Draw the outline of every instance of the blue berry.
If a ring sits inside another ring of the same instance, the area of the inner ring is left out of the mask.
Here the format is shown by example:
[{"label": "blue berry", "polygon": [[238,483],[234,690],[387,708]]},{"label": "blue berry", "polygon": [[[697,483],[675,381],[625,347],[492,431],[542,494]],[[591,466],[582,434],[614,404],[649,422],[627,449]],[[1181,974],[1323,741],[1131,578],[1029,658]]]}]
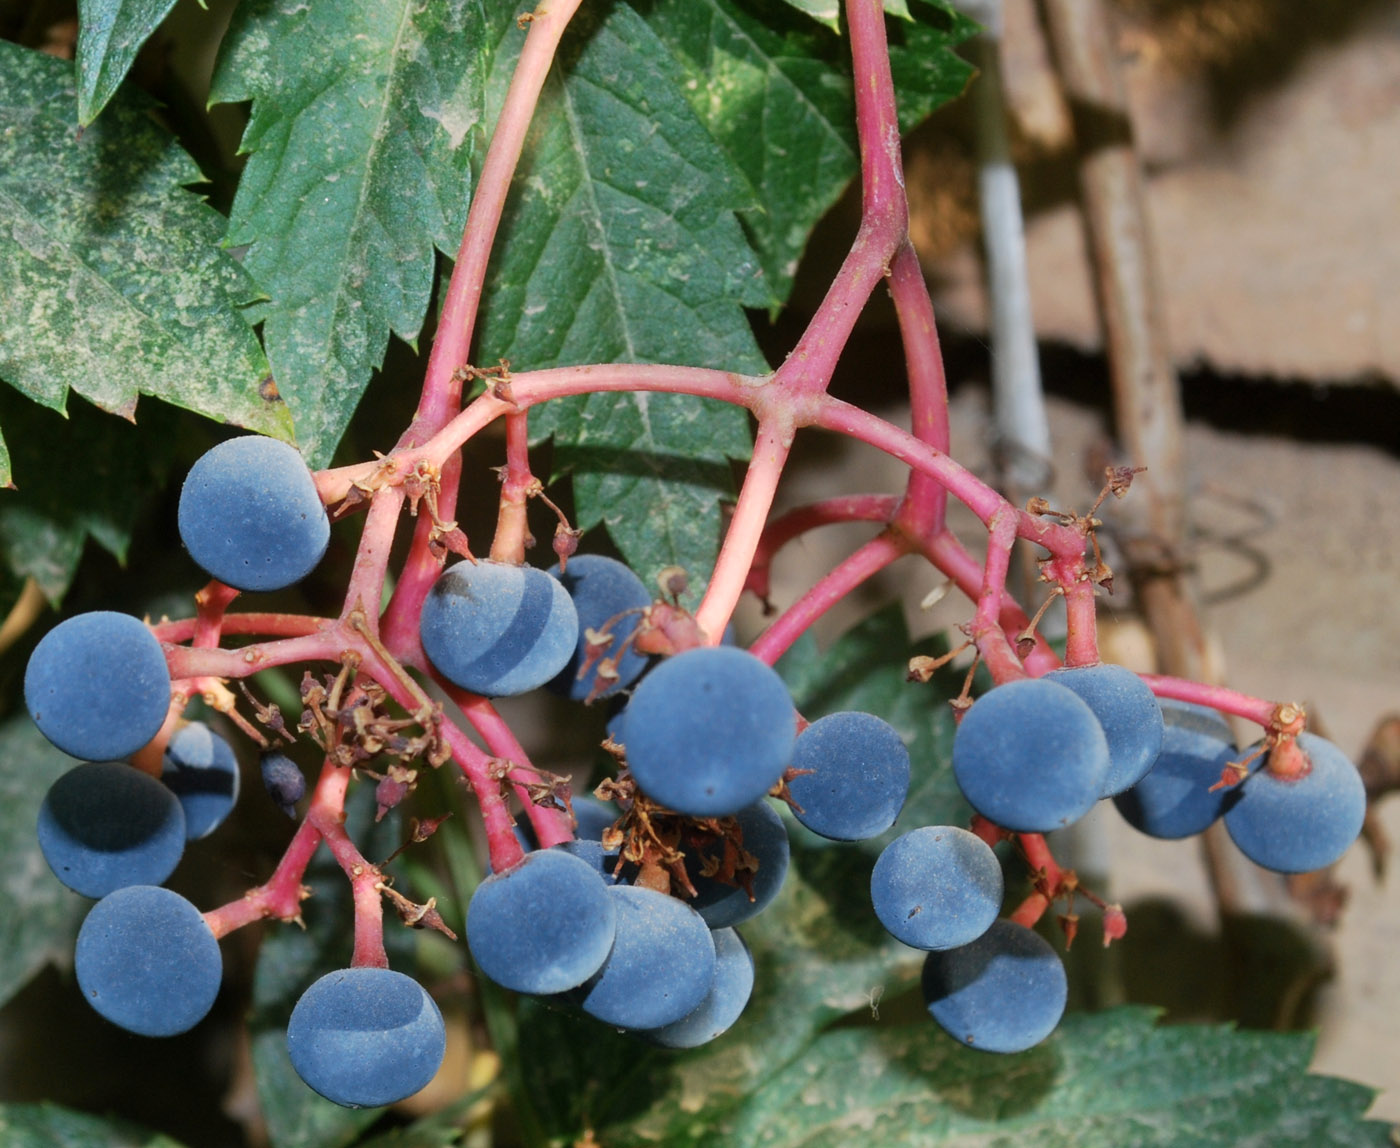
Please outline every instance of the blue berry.
[{"label": "blue berry", "polygon": [[27,664],[24,687],[26,705],[37,726],[55,746],[74,757],[93,761],[122,759],[142,748],[159,732],[170,706],[171,682],[163,650],[157,639],[139,619],[117,612],[99,611],[77,615],[59,624],[38,643]]},{"label": "blue berry", "polygon": [[897,939],[913,948],[942,951],[971,943],[991,926],[1000,912],[1004,889],[1001,867],[993,850],[980,838],[966,830],[948,825],[918,828],[895,839],[880,853],[871,875],[872,904],[881,924]]},{"label": "blue berry", "polygon": [[1121,665],[1100,663],[1094,665],[1060,668],[1046,675],[1046,679],[1065,686],[1074,692],[1088,705],[1103,728],[1109,746],[1110,766],[1100,797],[1110,797],[1135,785],[1151,768],[1162,748],[1163,722],[1156,698],[1139,676]]},{"label": "blue berry", "polygon": [[770,667],[746,651],[731,647],[701,647],[682,652],[657,665],[638,685],[627,708],[624,728],[627,763],[638,785],[648,797],[673,810],[695,817],[729,816],[760,799],[781,778],[790,759],[795,736],[795,712],[783,681]]},{"label": "blue berry", "polygon": [[1282,778],[1262,768],[1243,782],[1237,799],[1224,814],[1224,823],[1234,843],[1256,864],[1282,873],[1302,873],[1323,869],[1337,861],[1359,835],[1366,812],[1366,790],[1358,770],[1336,745],[1306,731],[1297,736],[1297,745],[1312,763],[1310,771],[1296,779]]},{"label": "blue berry", "polygon": [[708,861],[719,861],[726,846],[723,841],[702,847],[686,846],[685,868],[698,895],[689,902],[712,930],[741,924],[763,910],[779,894],[789,866],[790,849],[787,831],[781,817],[765,800],[761,799],[734,815],[742,834],[743,848],[757,863],[757,871],[746,871],[754,897],[744,887],[727,884],[714,877],[703,876],[702,871]]},{"label": "blue berry", "polygon": [[296,818],[296,804],[305,794],[305,778],[297,764],[285,755],[274,751],[262,753],[260,760],[260,771],[265,788],[276,804],[291,818]]},{"label": "blue berry", "polygon": [[1049,832],[1076,822],[1097,802],[1109,769],[1109,749],[1103,730],[1089,706],[1067,687],[1042,678],[1017,680],[996,687],[978,699],[962,717],[953,741],[952,762],[956,783],[975,810],[1000,827],[1019,832]]},{"label": "blue berry", "polygon": [[228,742],[202,722],[192,722],[178,729],[168,743],[163,764],[162,781],[177,797],[184,811],[187,840],[195,840],[207,836],[225,820],[236,802],[239,790],[239,773],[236,758]]},{"label": "blue berry", "polygon": [[213,1005],[223,974],[218,942],[197,908],[179,894],[157,886],[128,886],[112,893],[93,906],[80,929],[75,948],[75,974],[83,995],[99,1014],[128,1031],[147,1036],[171,1036],[188,1030],[200,1021]]},{"label": "blue berry", "polygon": [[180,802],[171,791],[154,778],[123,762],[83,763],[60,776],[49,789],[40,808],[36,835],[43,855],[58,879],[74,891],[96,900],[128,885],[160,885],[171,875],[181,858],[186,844],[186,820]]},{"label": "blue berry", "polygon": [[287,1047],[294,1068],[307,1085],[327,1099],[348,1108],[374,1107],[391,1104],[415,1094],[428,1084],[438,1070],[445,1052],[445,1026],[438,1006],[414,979],[386,968],[352,968],[330,972],[314,982],[298,1000],[287,1027]]},{"label": "blue berry", "polygon": [[297,448],[279,440],[253,435],[226,440],[203,454],[188,473],[180,494],[177,519],[180,537],[194,561],[210,575],[241,591],[271,591],[293,585],[309,574],[322,558],[330,541],[329,519],[310,471]]},{"label": "blue berry", "polygon": [[556,848],[527,854],[519,864],[483,880],[468,905],[466,928],[469,947],[482,972],[498,984],[518,992],[546,995],[573,989],[598,972],[613,946],[617,917],[609,886],[589,863]]},{"label": "blue berry", "polygon": [[857,841],[876,836],[893,826],[907,796],[911,764],[905,744],[891,725],[872,714],[851,711],[828,715],[811,724],[796,738],[791,765],[796,770],[811,770],[790,780],[789,791],[800,809],[793,812],[802,824],[822,836],[839,841]]},{"label": "blue berry", "polygon": [[572,806],[576,821],[575,833],[578,838],[601,841],[603,833],[619,819],[621,812],[615,804],[586,795],[580,795],[572,798]]},{"label": "blue berry", "polygon": [[1114,797],[1114,804],[1125,819],[1142,832],[1159,839],[1178,839],[1203,832],[1239,797],[1238,788],[1211,790],[1221,779],[1226,765],[1238,758],[1230,728],[1215,710],[1164,699],[1160,704],[1164,722],[1163,746],[1153,767],[1134,787]]},{"label": "blue berry", "polygon": [[605,851],[601,840],[580,837],[573,840],[560,843],[553,847],[584,861],[598,872],[606,884],[610,885],[616,883],[617,879],[616,871],[621,850]]},{"label": "blue berry", "polygon": [[1000,919],[973,943],[954,949],[931,952],[926,959],[921,980],[925,1004],[933,1019],[953,1038],[970,1047],[990,1052],[1011,1053],[1026,1050],[1047,1037],[1059,1022],[1067,1002],[1067,979],[1062,962],[1048,942],[1025,926]]},{"label": "blue berry", "polygon": [[716,956],[711,932],[697,912],[681,901],[655,890],[623,884],[606,888],[616,908],[616,937],[612,949],[597,974],[573,995],[584,1012],[605,1023],[626,1029],[655,1029],[681,1020],[701,1005],[714,983]]},{"label": "blue berry", "polygon": [[625,744],[624,721],[627,710],[626,699],[621,696],[616,696],[609,702],[609,711],[605,726],[607,737],[617,744]]},{"label": "blue berry", "polygon": [[615,636],[601,657],[613,658],[641,621],[640,611],[651,605],[653,596],[633,571],[618,560],[598,555],[577,555],[569,559],[563,574],[556,565],[548,573],[558,579],[570,595],[578,616],[578,637],[576,649],[564,669],[547,684],[551,691],[578,701],[584,701],[591,697],[606,697],[632,684],[646,668],[648,659],[629,648],[616,665],[618,676],[614,679],[600,679],[596,677],[597,658],[581,679],[579,673],[587,657],[587,630],[601,631],[606,624],[616,618],[610,632]]},{"label": "blue berry", "polygon": [[533,690],[554,678],[573,656],[579,636],[578,617],[564,585],[541,569],[504,563],[460,561],[441,572],[424,603],[420,617],[420,635],[424,651],[438,672],[455,685],[483,696],[510,696]]},{"label": "blue berry", "polygon": [[639,1035],[657,1045],[677,1049],[697,1047],[717,1038],[730,1028],[742,1013],[751,995],[755,977],[754,960],[741,936],[733,929],[725,928],[712,931],[716,955],[715,973],[711,989],[699,1006],[680,1020],[660,1028],[639,1031]]}]

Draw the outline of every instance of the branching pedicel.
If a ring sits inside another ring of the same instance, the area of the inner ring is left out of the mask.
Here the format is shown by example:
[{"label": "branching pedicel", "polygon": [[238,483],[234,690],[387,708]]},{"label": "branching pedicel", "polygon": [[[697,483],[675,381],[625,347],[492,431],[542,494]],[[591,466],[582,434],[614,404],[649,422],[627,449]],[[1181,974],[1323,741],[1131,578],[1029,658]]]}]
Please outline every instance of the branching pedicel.
[{"label": "branching pedicel", "polygon": [[[773,663],[832,605],[900,556],[921,555],[976,604],[964,633],[998,686],[1042,678],[1060,662],[1005,589],[1011,548],[1020,539],[1044,548],[1043,579],[1068,609],[1067,672],[1098,665],[1094,593],[1112,578],[1097,551],[1095,518],[1014,506],[950,457],[945,378],[930,299],[910,241],[891,74],[880,0],[847,0],[861,158],[861,227],[819,310],[781,367],[766,377],[682,365],[594,364],[538,371],[516,363],[481,370],[467,363],[489,255],[542,83],[578,0],[559,0],[534,14],[475,192],[416,414],[396,445],[377,459],[315,474],[315,494],[338,515],[363,512],[366,519],[339,617],[228,612],[238,593],[216,580],[198,594],[195,619],[154,625],[173,682],[169,716],[135,763],[153,774],[189,700],[199,695],[266,747],[294,737],[279,714],[261,706],[250,723],[227,684],[269,667],[310,664],[336,671],[306,680],[302,729],[326,754],[305,813],[280,863],[266,883],[203,917],[215,938],[260,919],[298,920],[307,862],[324,841],[353,887],[355,916],[354,970],[385,969],[383,899],[408,922],[448,930],[433,904],[415,905],[359,849],[344,829],[345,796],[358,765],[386,753],[395,763],[377,777],[382,809],[410,793],[419,767],[455,763],[480,806],[493,873],[473,905],[467,937],[478,957],[523,991],[561,992],[611,1023],[672,1032],[715,982],[716,947],[692,954],[681,1015],[645,995],[657,977],[644,926],[655,917],[648,898],[667,890],[683,902],[704,880],[753,893],[759,846],[738,828],[746,813],[717,793],[699,794],[688,817],[657,806],[625,771],[627,742],[656,741],[653,698],[630,736],[626,709],[610,743],[625,772],[601,788],[626,815],[590,851],[575,843],[568,788],[533,765],[491,701],[447,680],[425,653],[420,624],[432,594],[474,595],[472,548],[455,523],[465,443],[498,419],[506,426],[498,528],[483,562],[522,567],[527,544],[526,503],[542,491],[528,460],[527,422],[532,408],[565,396],[612,391],[673,392],[741,405],[758,420],[753,453],[714,571],[693,619],[665,600],[646,613],[651,645],[629,637],[639,653],[718,645],[744,589],[766,596],[769,562],[785,543],[829,522],[870,522],[877,532],[774,620],[739,660],[766,690]],[[1002,1050],[1029,1047],[1055,1026],[1065,999],[1057,957],[1027,930],[1057,901],[1072,939],[1076,893],[1105,908],[1105,942],[1124,933],[1122,911],[1098,901],[1053,859],[1042,834],[1117,789],[1106,788],[1114,697],[1041,680],[1033,690],[993,691],[1008,710],[994,724],[1012,751],[990,746],[975,719],[955,753],[955,768],[982,771],[989,756],[1029,779],[1070,725],[1097,748],[1065,759],[1074,778],[1038,776],[1039,784],[1083,791],[1072,812],[1043,825],[1044,807],[1005,815],[1020,831],[989,821],[971,783],[972,831],[924,828],[898,841],[875,898],[895,933],[931,951],[924,981],[931,1012],[963,1043]],[[902,495],[854,494],[772,517],[773,500],[796,434],[807,427],[853,436],[907,464],[910,478]],[[907,431],[826,393],[835,365],[870,294],[883,283],[893,297],[907,364],[912,425]],[[421,1019],[421,994],[393,979],[340,977],[294,1018],[309,1083],[342,1104],[383,1103],[423,1085],[437,1063],[430,1055],[393,1075],[390,1089],[336,1072],[337,1049],[322,1018],[362,985],[383,987],[374,1016],[387,1033],[403,1023],[384,993],[400,993]],[[1001,894],[996,864],[976,880],[979,919],[971,929],[907,926],[928,904],[896,859],[938,857],[991,856],[986,847],[1011,838],[1033,875],[1034,893],[989,932]],[[1301,710],[1197,683],[1148,676],[1156,696],[1249,718],[1265,730],[1257,755],[1283,795],[1311,769]],[[534,980],[515,949],[521,914],[501,911],[503,881],[518,901],[547,895],[555,915],[587,917],[588,927],[559,930],[572,972],[565,986],[552,968]],[[1002,953],[1030,953],[1039,969],[1029,988],[997,987],[998,1002],[940,997],[944,981],[997,976]],[[822,781],[822,757],[780,731],[764,717],[765,753],[804,762],[772,788],[787,801]],[[527,645],[562,634],[555,614],[530,604],[528,584],[509,613],[533,631],[483,639]],[[971,555],[945,525],[949,494],[968,506],[988,530],[985,557]],[[415,518],[411,543],[385,610],[377,612],[405,505]],[[585,637],[595,672],[611,642],[637,625],[632,606]],[[1360,827],[1355,800],[1342,770],[1343,812],[1307,814],[1331,822],[1342,849]],[[724,714],[695,723],[689,751],[708,753],[707,727],[737,743]],[[430,679],[488,748],[482,751],[419,684]],[[524,805],[538,850],[525,854],[507,802],[511,793]],[[717,1035],[739,1011],[728,997],[698,1006],[726,1019],[702,1038]],[[566,570],[578,536],[562,523],[554,547]],[[461,584],[445,588],[440,576],[448,553],[460,556]],[[877,719],[870,719],[882,754],[908,783]],[[1111,471],[1104,494],[1125,495],[1132,471]],[[753,979],[742,940],[720,945]],[[764,847],[769,864],[786,864],[786,839]],[[487,390],[463,408],[464,385],[478,378]],[[839,800],[821,815],[846,825]],[[1241,763],[1222,782],[1232,786],[1249,772]],[[966,689],[953,704],[974,714]],[[224,649],[224,636],[256,641]]]}]

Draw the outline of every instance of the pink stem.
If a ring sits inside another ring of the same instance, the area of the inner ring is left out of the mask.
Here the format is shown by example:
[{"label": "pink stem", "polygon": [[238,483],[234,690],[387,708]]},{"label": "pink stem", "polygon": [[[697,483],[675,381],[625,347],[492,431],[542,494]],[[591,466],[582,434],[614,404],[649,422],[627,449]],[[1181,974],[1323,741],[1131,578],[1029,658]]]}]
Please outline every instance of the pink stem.
[{"label": "pink stem", "polygon": [[782,472],[791,448],[793,429],[789,422],[760,421],[750,463],[710,581],[696,616],[697,623],[711,644],[718,644],[741,594],[760,542]]},{"label": "pink stem", "polygon": [[1014,509],[1008,503],[993,517],[989,527],[988,550],[978,594],[975,615],[969,634],[977,644],[978,650],[997,684],[1026,677],[1026,672],[1000,623],[1001,607],[1006,596],[1005,582],[1009,566],[1011,550],[1016,538],[1017,521]]},{"label": "pink stem", "polygon": [[493,873],[500,874],[523,860],[524,852],[514,833],[515,823],[498,783],[490,774],[491,759],[476,746],[462,729],[448,721],[443,727],[443,734],[479,806],[486,834],[489,860]]},{"label": "pink stem", "polygon": [[907,238],[908,207],[904,187],[897,116],[881,0],[849,0],[846,6],[855,80],[856,124],[861,153],[862,221],[852,247],[810,324],[776,376],[797,391],[812,393],[826,390],[839,353],[845,348],[859,314],[878,281],[889,273],[891,259]]},{"label": "pink stem", "polygon": [[[945,454],[950,452],[946,375],[932,304],[922,270],[912,244],[906,241],[896,251],[889,283],[904,347],[911,405],[913,436]],[[922,471],[910,471],[904,514],[912,527],[929,536],[941,532],[946,520],[947,490]]]},{"label": "pink stem", "polygon": [[488,390],[447,423],[434,436],[418,446],[404,448],[395,455],[399,470],[407,474],[419,460],[442,467],[468,440],[502,415],[523,411],[548,400],[582,394],[631,391],[648,391],[691,394],[735,403],[753,410],[760,406],[768,379],[704,368],[647,364],[618,363],[562,367],[511,375],[508,400]]},{"label": "pink stem", "polygon": [[1156,696],[1202,705],[1225,713],[1236,715],[1268,729],[1271,727],[1277,703],[1257,698],[1226,687],[1201,683],[1164,675],[1144,674],[1139,675]]},{"label": "pink stem", "polygon": [[423,395],[413,424],[400,442],[409,446],[437,432],[460,405],[461,381],[457,370],[467,363],[488,264],[508,193],[538,101],[561,38],[581,0],[551,0],[536,7],[472,197],[463,237],[447,291],[426,374]]},{"label": "pink stem", "polygon": [[371,628],[377,628],[380,605],[393,543],[405,494],[402,485],[381,488],[373,495],[345,595],[343,617],[357,610],[362,612]]},{"label": "pink stem", "polygon": [[[249,612],[222,616],[219,626],[221,634],[253,634],[274,637],[300,637],[313,634],[335,626],[334,620],[305,615]],[[200,624],[197,617],[159,623],[151,627],[157,639],[166,644],[178,644],[194,640]],[[202,642],[194,642],[205,649]]]},{"label": "pink stem", "polygon": [[445,689],[496,757],[508,761],[515,767],[512,773],[514,790],[521,801],[542,849],[574,839],[572,824],[567,812],[538,805],[531,800],[524,785],[542,782],[542,778],[534,768],[526,752],[490,701],[448,684]]},{"label": "pink stem", "polygon": [[[499,783],[491,775],[492,757],[484,753],[455,723],[444,719],[438,728],[475,796],[483,816],[492,868],[498,873],[518,862],[523,855],[513,833],[514,820],[502,795]],[[499,745],[518,751],[518,760],[524,769],[530,769],[526,756],[489,703],[444,681],[433,672],[424,658],[417,668],[435,678],[465,715],[489,729]],[[362,657],[361,670],[379,682],[393,699],[412,714],[423,704],[401,673],[382,659],[378,651],[364,643],[359,649]],[[539,838],[551,845],[572,835],[559,838],[557,827],[546,826]],[[474,716],[467,711],[473,704],[485,706],[491,717]],[[508,756],[493,745],[491,750],[499,756]],[[530,771],[527,780],[537,780],[538,775]],[[566,815],[562,824],[569,825]],[[542,822],[535,827],[540,832]]]},{"label": "pink stem", "polygon": [[1056,555],[1047,568],[1049,575],[1065,594],[1067,624],[1065,665],[1070,666],[1085,666],[1097,664],[1100,660],[1097,645],[1095,585],[1085,571],[1081,542],[1080,553]]},{"label": "pink stem", "polygon": [[[855,406],[827,396],[822,396],[811,425],[855,437],[926,473],[966,505],[985,524],[989,524],[999,509],[1012,506],[1001,495],[942,452],[918,440],[911,434]],[[1011,507],[1018,519],[1018,535],[1046,548],[1053,554],[1077,555],[1082,552],[1083,539],[1076,531]]]},{"label": "pink stem", "polygon": [[490,553],[492,561],[521,565],[525,563],[527,545],[533,543],[529,531],[527,511],[529,490],[535,481],[529,463],[527,411],[505,415],[507,460],[501,479],[501,491],[497,526]]},{"label": "pink stem", "polygon": [[305,818],[319,833],[351,883],[354,909],[354,942],[350,967],[388,968],[388,961],[384,946],[382,900],[379,886],[382,881],[382,872],[363,857],[345,829],[344,811],[351,771],[348,767],[337,767],[331,759],[326,758]]},{"label": "pink stem", "polygon": [[[443,567],[443,562],[432,554],[429,541],[434,524],[425,508],[420,506],[411,544],[389,602],[380,621],[381,640],[395,656],[407,664],[421,665],[426,663],[419,636],[418,623],[424,602]],[[445,522],[452,521],[456,511],[462,462],[460,454],[454,452],[440,468],[441,480],[437,503],[438,516]]]},{"label": "pink stem", "polygon": [[[954,581],[962,593],[974,601],[978,599],[983,578],[983,567],[962,545],[953,535],[946,531],[922,543],[920,549],[932,564]],[[1036,633],[1036,645],[1031,654],[1022,659],[1023,665],[1034,676],[1039,676],[1060,665],[1060,659],[1042,638]],[[1010,595],[1003,593],[998,621],[1004,632],[1021,634],[1029,623],[1029,618]]]},{"label": "pink stem", "polygon": [[797,507],[770,521],[765,527],[745,583],[745,589],[766,601],[770,593],[769,572],[772,563],[779,551],[790,542],[808,531],[829,525],[853,522],[889,522],[899,506],[899,500],[893,495],[866,494],[832,498]]},{"label": "pink stem", "polygon": [[238,596],[239,591],[215,579],[195,594],[196,612],[191,638],[194,646],[213,647],[219,644],[221,631],[227,608]]},{"label": "pink stem", "polygon": [[1031,873],[1038,876],[1036,891],[1030,894],[1010,916],[1011,920],[1026,927],[1033,927],[1052,903],[1052,898],[1060,893],[1066,873],[1055,860],[1044,837],[1039,834],[1017,834],[1016,837]]},{"label": "pink stem", "polygon": [[807,629],[828,610],[863,582],[909,552],[907,545],[891,533],[882,533],[862,546],[821,579],[775,621],[750,647],[750,652],[769,664],[775,663]]},{"label": "pink stem", "polygon": [[340,662],[343,650],[358,648],[360,644],[356,635],[347,635],[332,624],[314,633],[252,645],[238,649],[204,648],[165,645],[167,663],[173,681],[202,677],[243,678],[270,667],[308,661]]},{"label": "pink stem", "polygon": [[360,485],[370,485],[389,476],[391,472],[386,472],[383,459],[377,459],[314,472],[313,477],[319,497],[325,506],[333,506],[346,498],[353,486]]},{"label": "pink stem", "polygon": [[321,834],[308,819],[303,819],[272,875],[266,883],[250,890],[241,898],[203,915],[217,939],[253,922],[267,917],[292,922],[300,917],[300,906],[306,891],[302,883],[305,872],[321,840]]},{"label": "pink stem", "polygon": [[887,218],[896,223],[902,233],[908,221],[895,93],[881,0],[847,0],[846,12],[852,51],[857,132],[861,147],[862,215],[866,218]]}]

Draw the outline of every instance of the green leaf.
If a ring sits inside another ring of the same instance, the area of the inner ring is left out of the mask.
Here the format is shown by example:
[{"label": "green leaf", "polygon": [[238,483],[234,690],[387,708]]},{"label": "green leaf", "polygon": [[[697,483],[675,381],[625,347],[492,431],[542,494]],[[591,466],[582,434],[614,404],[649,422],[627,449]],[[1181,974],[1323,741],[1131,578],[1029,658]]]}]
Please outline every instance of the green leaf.
[{"label": "green leaf", "polygon": [[[1069,1016],[1047,1042],[1019,1056],[994,1056],[967,1049],[942,1033],[924,1014],[916,987],[923,955],[894,941],[877,922],[869,903],[869,877],[878,848],[820,845],[810,835],[796,834],[789,876],[776,903],[741,929],[756,958],[754,999],[731,1031],[707,1047],[676,1055],[528,1001],[521,1007],[519,1056],[531,1068],[532,1100],[550,1133],[565,1143],[588,1129],[611,1148],[663,1144],[679,1148],[846,1148],[857,1136],[871,1144],[948,1148],[1152,1145],[1173,1148],[1243,1144],[1384,1144],[1387,1129],[1361,1120],[1370,1092],[1357,1084],[1306,1075],[1311,1039],[1216,1028],[1156,1028],[1146,1009]],[[941,652],[925,642],[911,646],[897,605],[865,621],[819,656],[811,640],[800,642],[780,664],[798,707],[809,717],[850,708],[870,709],[891,720],[911,744],[916,787],[897,830],[967,816],[947,773],[952,726],[946,699],[958,691],[961,674],[944,672],[924,686],[903,681],[910,652]]]},{"label": "green leaf", "polygon": [[[936,1030],[932,1023],[830,1030],[701,1134],[686,1132],[706,1125],[706,1110],[658,1119],[645,1130],[670,1144],[836,1148],[850,1144],[856,1130],[871,1143],[948,1148],[1042,1148],[1072,1144],[1079,1148],[1230,1148],[1247,1143],[1307,1146],[1320,1144],[1381,1145],[1388,1143],[1388,1127],[1362,1119],[1371,1091],[1353,1083],[1306,1074],[1313,1041],[1309,1036],[1235,1032],[1225,1028],[1154,1027],[1146,1010],[1126,1009],[1104,1014],[1071,1016],[1044,1044],[1023,1054],[1001,1057],[967,1050]],[[642,1142],[625,1136],[607,1141],[619,1145]]]},{"label": "green leaf", "polygon": [[111,1117],[100,1117],[67,1109],[48,1103],[35,1104],[0,1104],[0,1142],[7,1148],[180,1148],[179,1143],[165,1135],[142,1129],[127,1121]]},{"label": "green leaf", "polygon": [[[101,414],[85,403],[74,404],[69,421],[6,390],[0,392],[0,424],[10,428],[15,440],[14,473],[19,489],[0,495],[0,566],[17,586],[32,577],[49,602],[58,605],[76,573],[88,536],[119,560],[125,563],[132,532],[144,508],[161,497],[168,466],[177,444],[170,409],[152,405],[144,411],[141,429]],[[82,466],[68,465],[64,459],[82,459]]]},{"label": "green leaf", "polygon": [[[303,907],[304,930],[288,924],[274,925],[260,950],[253,983],[252,1058],[260,1105],[274,1148],[345,1148],[381,1116],[382,1109],[347,1109],[315,1094],[297,1075],[286,1049],[286,1028],[291,1012],[303,992],[322,974],[348,967],[353,943],[352,907],[349,883],[324,845],[307,868],[305,883],[314,891]],[[401,843],[401,821],[395,813],[374,824],[373,785],[362,782],[353,788],[347,801],[347,831],[367,858],[387,856]],[[406,930],[397,928],[390,914],[385,936],[393,965],[402,969],[414,946]]]},{"label": "green leaf", "polygon": [[[761,207],[743,211],[742,220],[760,256],[773,304],[787,299],[801,254],[816,223],[859,171],[849,45],[775,3],[750,0],[657,0],[647,8],[649,23],[692,77],[686,90],[694,108],[757,195]],[[939,106],[959,96],[973,72],[950,48],[976,31],[974,25],[941,3],[920,7],[920,22],[891,26],[891,58],[899,99],[901,128],[907,130]],[[834,22],[838,5],[821,0],[788,0],[795,7]]]},{"label": "green leaf", "polygon": [[468,1094],[447,1107],[402,1128],[397,1128],[358,1143],[356,1148],[448,1148],[464,1143],[464,1125],[471,1110],[475,1107],[495,1089],[495,1085],[487,1085]]},{"label": "green leaf", "polygon": [[[90,903],[62,885],[53,875],[38,846],[35,827],[41,802],[51,784],[77,762],[52,746],[27,717],[12,719],[0,727],[0,818],[0,856],[5,857],[4,898],[6,910],[0,917],[0,1004],[8,1000],[48,963],[70,964],[76,933]],[[0,1135],[7,1148],[11,1141]]]},{"label": "green leaf", "polygon": [[565,1143],[588,1127],[611,1148],[664,1144],[678,1148],[846,1148],[857,1133],[872,1145],[1115,1148],[1124,1144],[1178,1148],[1230,1148],[1243,1143],[1382,1145],[1388,1130],[1361,1120],[1372,1093],[1360,1085],[1306,1074],[1313,1041],[1307,1036],[1236,1032],[1224,1027],[1154,1027],[1148,1009],[1125,1009],[1098,1015],[1070,1015],[1045,1043],[1016,1057],[987,1055],[958,1045],[923,1015],[916,986],[922,956],[892,940],[876,922],[868,900],[870,855],[851,849],[806,850],[797,842],[793,868],[778,901],[742,930],[756,957],[755,996],[733,1029],[710,1045],[681,1055],[663,1052],[587,1021],[523,1002],[519,1056],[531,1067],[532,1103],[552,1134]]},{"label": "green leaf", "polygon": [[[533,1001],[522,1001],[518,1057],[529,1069],[532,1104],[555,1136],[568,1140],[590,1125],[607,1145],[641,1142],[687,1144],[715,1129],[722,1114],[741,1103],[771,1071],[797,1057],[826,1025],[877,998],[910,986],[918,974],[915,956],[881,929],[869,905],[869,863],[859,854],[828,851],[803,855],[800,844],[778,901],[741,929],[756,959],[755,994],[734,1029],[708,1046],[680,1056],[653,1049],[636,1039],[604,1028],[585,1017],[551,1011]],[[813,873],[823,882],[820,888],[809,879]],[[833,859],[856,862],[833,865]]]},{"label": "green leaf", "polygon": [[70,388],[105,410],[133,416],[139,394],[154,395],[202,414],[283,438],[290,436],[289,416],[283,404],[259,392],[268,370],[256,338],[236,308],[252,291],[245,273],[217,246],[222,227],[218,214],[181,186],[201,178],[190,158],[149,119],[150,101],[135,95],[118,97],[100,122],[80,133],[72,126],[73,65],[0,41],[0,279],[6,286],[6,305],[0,309],[0,375],[41,405],[62,410]]},{"label": "green leaf", "polygon": [[[753,204],[747,188],[693,111],[682,89],[689,80],[651,28],[620,2],[602,12],[587,8],[574,20],[557,69],[546,86],[500,237],[482,328],[482,359],[509,358],[517,368],[613,361],[691,362],[749,372],[765,369],[742,308],[768,299],[735,212]],[[666,565],[683,565],[697,590],[702,589],[716,555],[721,525],[717,500],[730,489],[728,458],[748,455],[748,415],[740,409],[680,396],[619,394],[555,401],[531,413],[534,437],[554,436],[556,469],[573,471],[575,500],[582,528],[604,522],[626,557],[646,581]],[[519,36],[507,29],[498,67],[505,67]]]},{"label": "green leaf", "polygon": [[258,310],[275,379],[296,418],[299,439],[313,467],[325,466],[386,347],[390,331],[412,342],[422,325],[434,279],[434,247],[454,253],[464,227],[471,175],[482,132],[485,17],[479,0],[256,0],[239,6],[213,81],[212,102],[254,101],[241,149],[250,154],[233,206],[227,242],[249,245],[244,263],[270,300]]},{"label": "green leaf", "polygon": [[747,413],[688,396],[638,393],[623,395],[589,395],[549,404],[531,429],[536,436],[555,435],[555,468],[572,471],[578,528],[587,530],[602,522],[630,565],[649,588],[655,588],[658,572],[669,566],[682,566],[690,577],[685,602],[693,607],[702,593],[717,555],[722,529],[720,499],[732,490],[732,475],[723,451],[740,458],[749,451]]},{"label": "green leaf", "polygon": [[79,0],[79,31],[77,47],[78,85],[78,123],[85,127],[93,122],[126,76],[140,48],[174,6],[176,0]]}]

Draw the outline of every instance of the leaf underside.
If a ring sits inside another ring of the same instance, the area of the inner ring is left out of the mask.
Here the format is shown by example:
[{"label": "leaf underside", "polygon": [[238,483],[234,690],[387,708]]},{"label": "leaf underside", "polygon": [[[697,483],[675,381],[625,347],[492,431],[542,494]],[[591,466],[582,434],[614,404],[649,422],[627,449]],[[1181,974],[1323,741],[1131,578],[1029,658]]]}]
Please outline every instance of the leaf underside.
[{"label": "leaf underside", "polygon": [[78,72],[78,123],[83,126],[91,125],[130,70],[140,48],[175,5],[175,0],[78,0],[79,30],[76,57]]}]

